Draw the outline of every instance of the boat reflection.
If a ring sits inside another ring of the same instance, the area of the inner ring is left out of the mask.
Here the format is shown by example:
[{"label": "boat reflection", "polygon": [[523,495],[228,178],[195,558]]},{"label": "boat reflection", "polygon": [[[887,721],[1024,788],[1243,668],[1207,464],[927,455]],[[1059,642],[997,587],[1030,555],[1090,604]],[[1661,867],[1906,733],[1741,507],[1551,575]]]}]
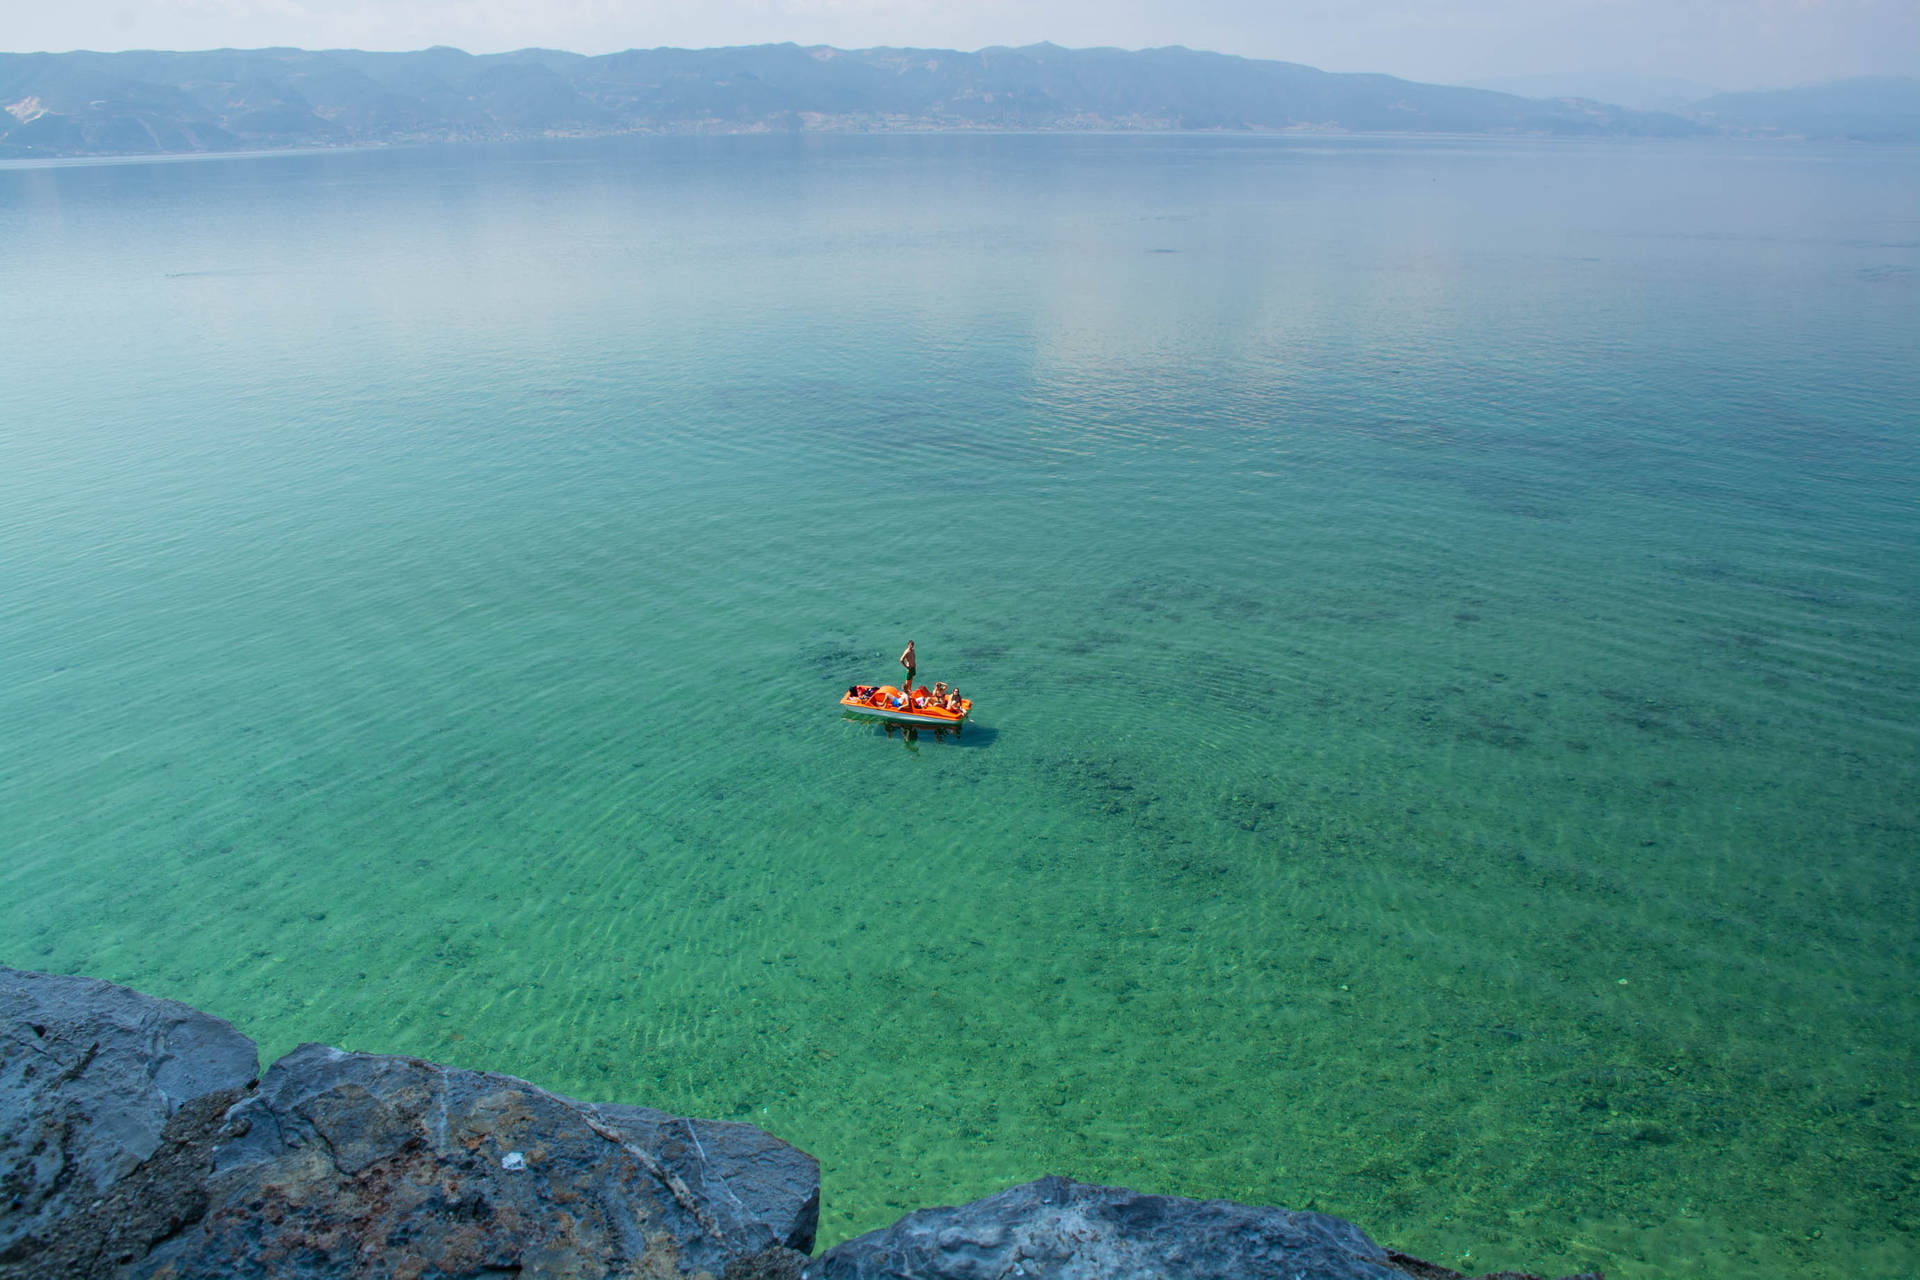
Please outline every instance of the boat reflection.
[{"label": "boat reflection", "polygon": [[845,710],[842,717],[846,721],[862,725],[878,731],[875,735],[901,741],[909,750],[917,751],[922,743],[930,742],[938,745],[979,748],[989,745],[997,736],[997,730],[971,722],[964,722],[951,726],[905,724],[873,716]]}]

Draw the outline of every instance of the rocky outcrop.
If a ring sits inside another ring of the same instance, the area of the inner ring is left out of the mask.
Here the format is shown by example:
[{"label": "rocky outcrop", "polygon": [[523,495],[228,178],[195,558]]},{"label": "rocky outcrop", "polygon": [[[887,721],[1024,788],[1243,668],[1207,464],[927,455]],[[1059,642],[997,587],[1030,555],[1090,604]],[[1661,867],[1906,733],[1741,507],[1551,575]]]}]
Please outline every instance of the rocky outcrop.
[{"label": "rocky outcrop", "polygon": [[1385,1253],[1352,1224],[1316,1213],[1145,1195],[1050,1176],[965,1205],[919,1210],[891,1226],[836,1246],[806,1268],[806,1280],[983,1280],[987,1277],[1044,1277],[1050,1280],[1254,1280],[1298,1276],[1324,1280],[1405,1280],[1386,1263]]},{"label": "rocky outcrop", "polygon": [[174,1001],[154,999],[98,980],[0,970],[0,1267],[12,1267],[32,1254],[69,1219],[86,1210],[161,1150],[164,1128],[181,1109],[212,1096],[222,1111],[258,1075],[256,1046],[229,1024]]},{"label": "rocky outcrop", "polygon": [[645,1107],[598,1104],[593,1112],[642,1147],[668,1153],[683,1187],[698,1201],[734,1207],[734,1216],[753,1224],[750,1231],[757,1236],[763,1223],[780,1247],[807,1255],[813,1251],[819,1211],[819,1168],[813,1158],[757,1128],[744,1123],[686,1119]]},{"label": "rocky outcrop", "polygon": [[398,1257],[425,1275],[479,1275],[494,1272],[591,1276],[723,1275],[731,1263],[775,1248],[811,1247],[817,1211],[818,1168],[812,1158],[748,1126],[685,1120],[635,1108],[600,1107],[563,1098],[512,1077],[445,1067],[416,1059],[363,1054],[306,1044],[274,1064],[254,1095],[227,1114],[230,1137],[215,1150],[208,1212],[189,1230],[157,1248],[132,1274],[155,1277],[271,1275],[295,1280],[367,1273]]},{"label": "rocky outcrop", "polygon": [[439,1276],[523,1275],[774,1280],[796,1277],[818,1222],[818,1166],[810,1156],[748,1125],[684,1119],[648,1109],[565,1099],[516,1078],[309,1044],[280,1059],[252,1089],[258,1063],[253,1043],[217,1019],[100,982],[0,970],[0,1277]]},{"label": "rocky outcrop", "polygon": [[[1323,1214],[1151,1195],[1047,1177],[962,1206],[918,1210],[889,1227],[835,1246],[805,1268],[805,1280],[1318,1280],[1461,1280],[1458,1274],[1382,1248],[1353,1224]],[[1513,1274],[1485,1280],[1532,1280]]]},{"label": "rocky outcrop", "polygon": [[809,1261],[819,1212],[819,1169],[812,1157],[747,1124],[685,1119],[652,1109],[570,1100],[513,1077],[307,1044],[286,1055],[258,1081],[255,1046],[225,1022],[94,980],[0,970],[0,1279],[161,1280],[257,1276],[309,1280],[350,1275],[428,1280],[505,1275],[662,1280],[1350,1280],[1464,1280],[1455,1272],[1381,1248],[1351,1223],[1316,1213],[1146,1195],[1049,1177],[964,1206],[923,1210]]}]

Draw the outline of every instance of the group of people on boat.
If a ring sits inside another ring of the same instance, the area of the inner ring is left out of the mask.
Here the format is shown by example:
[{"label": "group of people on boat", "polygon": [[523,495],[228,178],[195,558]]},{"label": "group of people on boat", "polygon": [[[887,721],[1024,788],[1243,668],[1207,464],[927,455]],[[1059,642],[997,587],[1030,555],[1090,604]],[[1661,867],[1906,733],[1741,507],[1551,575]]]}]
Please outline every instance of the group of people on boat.
[{"label": "group of people on boat", "polygon": [[901,687],[858,685],[850,686],[842,704],[871,706],[876,709],[912,713],[919,712],[964,716],[969,708],[957,687],[950,688],[943,680],[930,689],[923,685],[915,687],[916,655],[914,643],[910,641],[898,660],[906,674]]},{"label": "group of people on boat", "polygon": [[965,705],[957,687],[950,689],[945,682],[939,682],[930,690],[923,685],[916,688],[914,682],[917,666],[915,643],[911,639],[897,661],[906,672],[901,688],[856,685],[849,688],[848,699],[880,708],[909,712],[943,712],[959,714],[965,711]]},{"label": "group of people on boat", "polygon": [[957,714],[963,710],[963,701],[957,687],[949,688],[945,682],[938,682],[931,690],[926,687],[895,689],[891,687],[856,685],[849,688],[848,693],[853,700],[874,706],[905,711],[945,711]]}]

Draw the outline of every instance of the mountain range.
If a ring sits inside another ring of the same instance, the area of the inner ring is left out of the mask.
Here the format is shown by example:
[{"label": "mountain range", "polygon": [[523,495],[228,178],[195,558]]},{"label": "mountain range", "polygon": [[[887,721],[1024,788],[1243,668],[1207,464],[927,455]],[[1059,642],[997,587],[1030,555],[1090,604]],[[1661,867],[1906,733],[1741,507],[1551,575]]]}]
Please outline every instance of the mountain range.
[{"label": "mountain range", "polygon": [[164,52],[0,54],[0,157],[147,154],[645,132],[753,132],[819,130],[1204,130],[1384,132],[1674,138],[1726,133],[1920,140],[1920,80],[1877,79],[1782,93],[1719,95],[1680,113],[1635,110],[1572,97],[1540,99],[1175,48],[1071,50],[1048,44],[972,52],[883,48],[852,51],[784,44],[701,50],[635,50],[595,57],[541,49],[480,56],[445,47],[402,53],[282,49]]}]

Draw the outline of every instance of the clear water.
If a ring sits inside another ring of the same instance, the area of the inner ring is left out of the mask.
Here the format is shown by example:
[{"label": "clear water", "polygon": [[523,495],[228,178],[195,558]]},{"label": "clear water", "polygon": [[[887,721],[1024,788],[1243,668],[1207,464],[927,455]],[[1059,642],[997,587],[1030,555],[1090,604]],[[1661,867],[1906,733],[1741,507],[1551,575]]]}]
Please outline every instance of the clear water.
[{"label": "clear water", "polygon": [[[1900,1277],[1920,1271],[1916,812],[1920,766],[1920,155],[1899,150],[1192,138],[910,137],[626,141],[0,169],[0,962],[108,977],[226,1015],[275,1055],[306,1039],[509,1071],[564,1092],[758,1122],[824,1162],[823,1243],[1043,1173],[1342,1213],[1394,1246],[1470,1269],[1604,1267],[1613,1277]],[[886,679],[905,640],[977,702],[978,723],[953,742],[845,720],[833,701],[849,682]]]}]

